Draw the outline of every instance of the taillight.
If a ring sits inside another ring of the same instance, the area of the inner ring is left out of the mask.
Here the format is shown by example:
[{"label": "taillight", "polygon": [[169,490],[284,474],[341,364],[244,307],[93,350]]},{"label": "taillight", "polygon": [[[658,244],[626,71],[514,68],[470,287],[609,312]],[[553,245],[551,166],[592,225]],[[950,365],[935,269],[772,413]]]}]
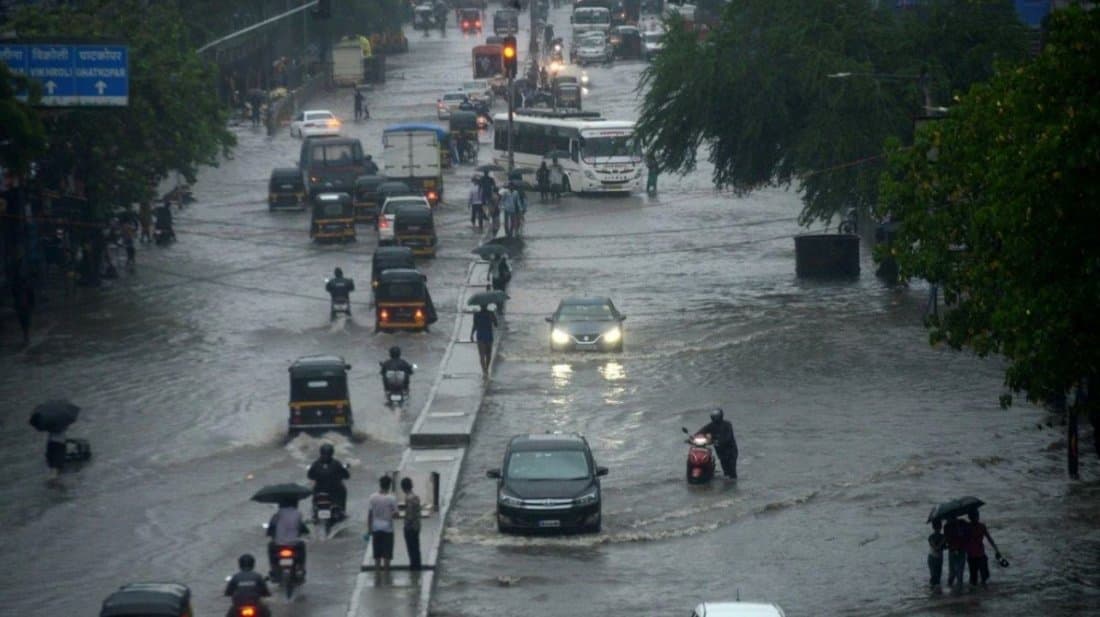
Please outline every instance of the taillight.
[{"label": "taillight", "polygon": [[294,549],[284,548],[279,550],[279,556],[282,558],[290,558],[294,556]]},{"label": "taillight", "polygon": [[249,606],[244,606],[239,609],[239,617],[256,617],[257,613],[255,607]]},{"label": "taillight", "polygon": [[387,321],[389,318],[389,314],[387,310],[384,309],[380,311],[380,320],[383,321]]},{"label": "taillight", "polygon": [[437,196],[435,192],[428,192],[427,194],[427,198],[432,201],[436,200]]},{"label": "taillight", "polygon": [[475,27],[481,27],[481,23],[482,22],[479,21],[475,22]]},{"label": "taillight", "polygon": [[418,309],[417,309],[415,313],[415,317],[416,321],[420,321],[423,320],[423,314],[422,310]]},{"label": "taillight", "polygon": [[469,23],[468,21],[464,21],[462,24],[462,26],[468,28],[470,24]]},{"label": "taillight", "polygon": [[383,217],[379,219],[379,228],[385,228],[389,227],[389,225],[388,220],[384,217]]}]

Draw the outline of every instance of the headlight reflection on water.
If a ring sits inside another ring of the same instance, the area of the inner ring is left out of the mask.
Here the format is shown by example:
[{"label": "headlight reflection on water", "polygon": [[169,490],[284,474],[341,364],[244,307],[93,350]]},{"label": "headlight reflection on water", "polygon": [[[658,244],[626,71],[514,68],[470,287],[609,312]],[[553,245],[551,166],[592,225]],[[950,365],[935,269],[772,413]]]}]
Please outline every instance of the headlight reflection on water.
[{"label": "headlight reflection on water", "polygon": [[605,380],[614,382],[626,379],[625,368],[619,363],[614,361],[610,361],[599,368],[599,371]]},{"label": "headlight reflection on water", "polygon": [[552,369],[553,386],[556,388],[560,388],[567,387],[571,380],[573,372],[571,365],[563,363],[553,365],[551,371]]}]

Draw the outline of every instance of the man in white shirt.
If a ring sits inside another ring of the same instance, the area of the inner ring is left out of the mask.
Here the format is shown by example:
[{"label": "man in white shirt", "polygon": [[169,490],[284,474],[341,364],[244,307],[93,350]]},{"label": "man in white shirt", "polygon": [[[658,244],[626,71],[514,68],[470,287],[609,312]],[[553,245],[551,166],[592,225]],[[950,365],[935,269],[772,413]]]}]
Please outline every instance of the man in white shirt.
[{"label": "man in white shirt", "polygon": [[376,570],[388,570],[392,559],[394,542],[394,519],[398,510],[396,497],[391,493],[392,483],[392,478],[385,475],[379,479],[380,490],[369,497],[368,525]]}]

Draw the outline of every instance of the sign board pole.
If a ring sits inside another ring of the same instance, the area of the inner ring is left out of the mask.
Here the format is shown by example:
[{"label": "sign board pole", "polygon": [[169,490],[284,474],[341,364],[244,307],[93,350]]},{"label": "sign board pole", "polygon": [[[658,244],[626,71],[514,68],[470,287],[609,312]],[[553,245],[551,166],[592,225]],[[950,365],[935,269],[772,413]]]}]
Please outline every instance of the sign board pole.
[{"label": "sign board pole", "polygon": [[509,74],[507,85],[508,99],[507,143],[508,159],[508,172],[510,175],[514,168],[513,133],[514,93],[514,78]]}]

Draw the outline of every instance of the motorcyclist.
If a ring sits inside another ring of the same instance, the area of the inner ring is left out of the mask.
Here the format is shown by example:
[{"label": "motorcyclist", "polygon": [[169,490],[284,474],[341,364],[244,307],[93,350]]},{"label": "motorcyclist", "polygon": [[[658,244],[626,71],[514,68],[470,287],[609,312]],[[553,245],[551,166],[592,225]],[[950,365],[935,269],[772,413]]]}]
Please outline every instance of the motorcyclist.
[{"label": "motorcyclist", "polygon": [[270,612],[267,606],[263,603],[262,598],[271,596],[271,594],[262,575],[254,571],[255,559],[251,554],[246,553],[239,557],[238,562],[240,570],[229,579],[225,590],[224,595],[232,598],[232,605],[226,617],[236,617],[236,609],[245,606],[252,606],[257,608],[261,617],[270,617]]},{"label": "motorcyclist", "polygon": [[349,306],[348,313],[350,316],[350,293],[354,291],[355,287],[353,279],[344,278],[342,268],[336,267],[334,270],[333,277],[326,282],[326,290],[330,295],[333,304],[340,302],[347,304]]},{"label": "motorcyclist", "polygon": [[306,569],[306,546],[301,536],[309,533],[309,529],[305,524],[295,501],[279,503],[279,508],[268,523],[267,534],[271,539],[268,545],[269,564],[271,572],[270,579],[277,582],[282,572],[277,568],[278,559],[277,555],[279,546],[293,546],[301,574],[301,578],[304,582]]},{"label": "motorcyclist", "polygon": [[738,450],[733,428],[731,423],[724,419],[724,411],[720,408],[716,408],[710,413],[711,421],[699,430],[696,434],[703,434],[708,436],[714,444],[715,450],[721,464],[724,474],[729,478],[737,478],[736,465],[738,454]]},{"label": "motorcyclist", "polygon": [[[389,349],[389,359],[381,363],[381,368],[380,372],[382,376],[384,388],[387,394],[392,393],[401,393],[408,390],[411,376],[414,372],[413,366],[401,358],[401,351],[399,347],[394,346]],[[396,371],[404,373],[404,380],[402,384],[391,384],[387,377],[387,373],[391,371]]]},{"label": "motorcyclist", "polygon": [[372,155],[366,154],[364,162],[364,175],[377,175],[379,172],[379,168],[375,162],[373,162]]},{"label": "motorcyclist", "polygon": [[176,239],[173,227],[173,217],[170,203],[166,199],[162,205],[156,209],[155,218],[156,216],[155,228],[160,234],[168,240],[174,240]]},{"label": "motorcyclist", "polygon": [[319,458],[312,463],[306,476],[314,482],[314,499],[318,493],[327,493],[340,509],[339,513],[334,513],[333,520],[337,521],[346,518],[346,503],[347,491],[343,481],[351,477],[346,465],[334,458],[334,447],[327,443],[320,446]]}]

